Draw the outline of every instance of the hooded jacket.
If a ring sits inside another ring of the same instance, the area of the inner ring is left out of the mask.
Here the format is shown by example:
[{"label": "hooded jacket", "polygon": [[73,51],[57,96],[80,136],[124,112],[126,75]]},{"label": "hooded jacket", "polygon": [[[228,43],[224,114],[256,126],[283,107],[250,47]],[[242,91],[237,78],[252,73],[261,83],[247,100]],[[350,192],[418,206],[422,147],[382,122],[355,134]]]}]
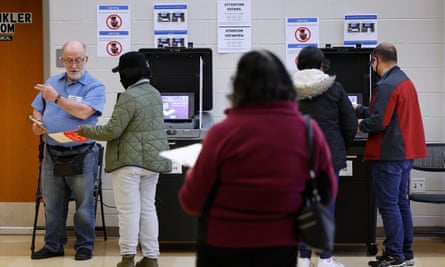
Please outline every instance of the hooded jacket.
[{"label": "hooded jacket", "polygon": [[351,103],[343,87],[340,83],[335,81],[335,76],[330,76],[317,69],[306,69],[298,71],[294,75],[294,83],[298,96],[298,101],[300,110],[303,114],[307,114],[316,120],[323,132],[331,150],[333,167],[337,171],[346,167],[346,153],[347,149],[352,143],[357,130],[357,119]]}]

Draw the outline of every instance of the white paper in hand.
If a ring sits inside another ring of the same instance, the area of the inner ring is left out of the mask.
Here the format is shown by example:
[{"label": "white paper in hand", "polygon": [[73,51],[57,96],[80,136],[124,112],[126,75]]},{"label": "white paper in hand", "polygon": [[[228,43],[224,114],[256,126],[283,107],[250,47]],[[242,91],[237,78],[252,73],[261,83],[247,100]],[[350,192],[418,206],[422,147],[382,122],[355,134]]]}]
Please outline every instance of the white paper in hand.
[{"label": "white paper in hand", "polygon": [[180,164],[187,167],[193,167],[198,157],[201,150],[202,144],[200,143],[196,143],[194,144],[178,148],[165,151],[162,151],[158,154],[161,156],[171,160]]}]

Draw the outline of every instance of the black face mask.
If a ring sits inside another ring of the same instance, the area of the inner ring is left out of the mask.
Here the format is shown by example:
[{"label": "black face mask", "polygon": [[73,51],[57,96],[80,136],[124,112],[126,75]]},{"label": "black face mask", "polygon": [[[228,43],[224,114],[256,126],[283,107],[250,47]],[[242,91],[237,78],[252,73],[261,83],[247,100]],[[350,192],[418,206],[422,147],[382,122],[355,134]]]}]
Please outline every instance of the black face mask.
[{"label": "black face mask", "polygon": [[371,79],[373,84],[372,85],[373,89],[376,85],[376,84],[380,79],[381,78],[379,74],[372,69],[372,66],[370,66],[371,70],[370,68],[371,73],[370,71]]},{"label": "black face mask", "polygon": [[[377,79],[377,80],[381,78],[379,74],[376,72],[372,66],[372,65],[374,61],[372,61],[369,63],[369,67],[371,71],[371,75]],[[377,70],[377,65],[376,68]]]},{"label": "black face mask", "polygon": [[126,89],[131,85],[135,83],[139,80],[139,77],[137,76],[133,76],[127,75],[123,72],[119,72],[120,76],[120,81],[123,87]]},{"label": "black face mask", "polygon": [[376,76],[376,78],[378,81],[381,77],[378,73],[371,68],[372,70],[372,74],[375,78]]},{"label": "black face mask", "polygon": [[125,89],[126,89],[133,84],[144,78],[149,79],[151,78],[151,70],[148,68],[143,69],[139,68],[139,69],[135,68],[133,69],[127,68],[125,69],[119,70],[120,80],[121,83]]},{"label": "black face mask", "polygon": [[131,85],[131,83],[127,83],[129,82],[121,79],[120,81],[123,87],[126,89]]}]

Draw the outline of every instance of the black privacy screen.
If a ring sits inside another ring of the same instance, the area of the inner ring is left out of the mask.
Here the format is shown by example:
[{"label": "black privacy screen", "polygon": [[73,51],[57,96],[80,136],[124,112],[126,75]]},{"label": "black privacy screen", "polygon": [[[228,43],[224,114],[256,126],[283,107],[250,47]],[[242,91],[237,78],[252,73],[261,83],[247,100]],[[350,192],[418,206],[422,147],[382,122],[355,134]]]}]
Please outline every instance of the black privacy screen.
[{"label": "black privacy screen", "polygon": [[[194,93],[194,98],[195,111],[200,111],[200,97],[202,97],[202,111],[211,110],[213,105],[212,70],[212,53],[211,49],[203,48],[143,48],[138,50],[145,54],[152,71],[152,75],[151,84],[162,93]],[[202,82],[202,94],[200,94],[200,82]]]},{"label": "black privacy screen", "polygon": [[322,49],[325,56],[330,62],[329,68],[327,72],[331,75],[336,75],[336,80],[342,84],[350,98],[351,99],[356,99],[360,104],[369,105],[371,88],[375,86],[376,77],[371,71],[370,65],[369,63],[371,58],[372,48],[363,48],[335,47],[333,48],[326,48]]}]

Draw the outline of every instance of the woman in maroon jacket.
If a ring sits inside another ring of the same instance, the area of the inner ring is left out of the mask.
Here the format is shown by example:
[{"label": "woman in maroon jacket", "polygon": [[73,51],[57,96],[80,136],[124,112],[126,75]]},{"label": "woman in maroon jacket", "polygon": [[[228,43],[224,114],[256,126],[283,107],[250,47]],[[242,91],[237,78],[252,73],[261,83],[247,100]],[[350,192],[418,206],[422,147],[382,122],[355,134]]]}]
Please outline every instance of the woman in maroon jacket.
[{"label": "woman in maroon jacket", "polygon": [[[188,172],[179,194],[180,201],[185,211],[192,215],[200,215],[197,256],[197,267],[225,266],[229,267],[294,267],[296,263],[298,242],[295,231],[295,217],[302,205],[302,198],[305,182],[309,177],[306,130],[305,120],[295,103],[296,93],[291,79],[282,62],[271,52],[262,50],[247,52],[239,61],[233,84],[233,93],[229,96],[233,106],[226,111],[227,118],[211,127],[204,139],[202,149],[194,167]],[[328,146],[318,125],[314,122],[314,147],[317,164],[316,169],[327,173],[331,182],[331,196],[335,197],[337,189]]]}]

